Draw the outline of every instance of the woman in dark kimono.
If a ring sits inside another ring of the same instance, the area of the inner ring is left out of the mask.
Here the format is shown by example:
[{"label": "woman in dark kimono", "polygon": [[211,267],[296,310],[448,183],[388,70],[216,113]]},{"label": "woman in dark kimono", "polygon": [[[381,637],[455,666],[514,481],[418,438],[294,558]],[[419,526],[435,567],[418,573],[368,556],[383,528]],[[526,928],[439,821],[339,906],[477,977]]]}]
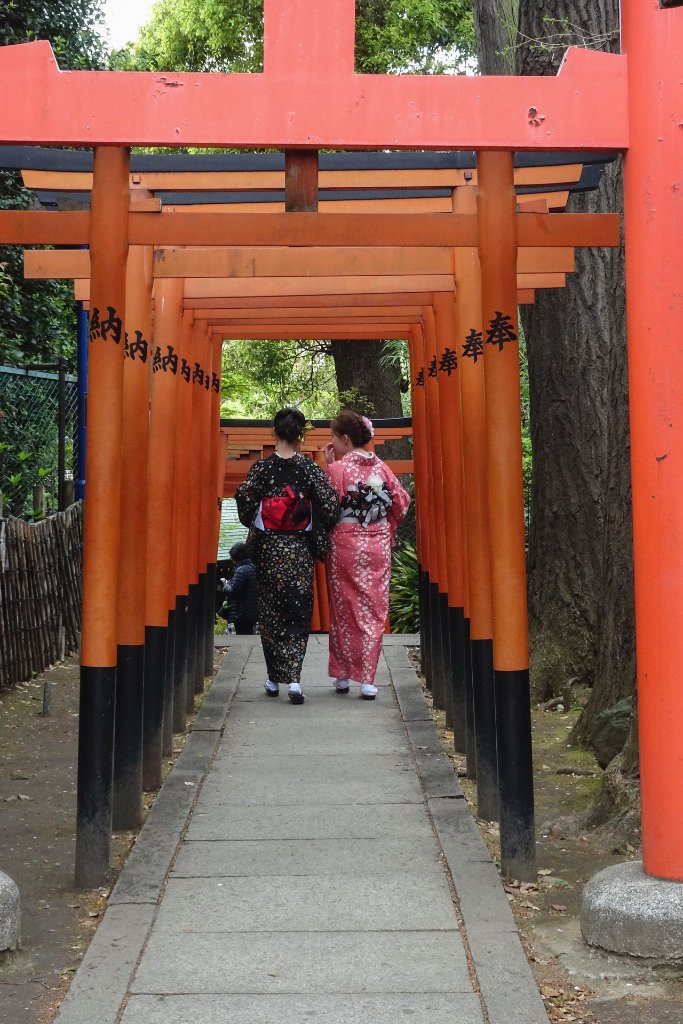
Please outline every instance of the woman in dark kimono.
[{"label": "woman in dark kimono", "polygon": [[305,428],[305,417],[298,409],[282,409],[274,417],[273,431],[276,437],[275,453],[253,465],[235,495],[240,521],[251,529],[247,543],[257,573],[260,633],[268,674],[264,687],[268,696],[277,697],[280,685],[288,685],[288,697],[293,704],[302,704],[305,698],[300,685],[301,669],[307,646],[313,603],[314,557],[324,557],[327,549],[327,534],[337,520],[338,498],[319,465],[299,454],[299,449]]}]

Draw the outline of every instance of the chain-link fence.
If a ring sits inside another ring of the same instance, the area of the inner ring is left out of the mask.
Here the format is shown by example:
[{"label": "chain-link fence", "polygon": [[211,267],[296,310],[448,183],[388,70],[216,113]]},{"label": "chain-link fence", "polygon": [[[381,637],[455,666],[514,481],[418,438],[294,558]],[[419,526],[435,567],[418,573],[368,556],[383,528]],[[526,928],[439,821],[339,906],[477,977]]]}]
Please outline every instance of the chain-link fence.
[{"label": "chain-link fence", "polygon": [[[59,510],[60,501],[60,432],[62,436],[61,450],[64,482],[75,479],[77,460],[77,379],[69,374],[55,372],[46,368],[35,369],[0,366],[0,490],[3,508],[1,515],[36,519]],[[60,387],[64,398],[60,404]]]}]

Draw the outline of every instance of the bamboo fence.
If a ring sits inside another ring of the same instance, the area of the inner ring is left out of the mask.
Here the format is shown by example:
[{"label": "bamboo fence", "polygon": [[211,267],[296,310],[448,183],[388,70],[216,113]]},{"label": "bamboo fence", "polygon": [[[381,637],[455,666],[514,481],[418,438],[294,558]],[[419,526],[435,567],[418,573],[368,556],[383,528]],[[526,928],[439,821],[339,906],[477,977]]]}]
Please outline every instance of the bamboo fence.
[{"label": "bamboo fence", "polygon": [[79,502],[65,511],[38,523],[30,523],[17,519],[0,519],[0,689],[25,681],[78,648],[81,616],[82,507]]}]

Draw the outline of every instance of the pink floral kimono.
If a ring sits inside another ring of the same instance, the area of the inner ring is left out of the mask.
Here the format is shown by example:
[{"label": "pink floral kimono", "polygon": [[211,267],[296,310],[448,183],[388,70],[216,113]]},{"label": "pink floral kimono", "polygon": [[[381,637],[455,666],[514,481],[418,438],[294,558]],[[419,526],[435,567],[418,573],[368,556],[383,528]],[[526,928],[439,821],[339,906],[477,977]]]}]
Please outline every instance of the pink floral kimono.
[{"label": "pink floral kimono", "polygon": [[330,534],[331,548],[326,562],[330,611],[330,634],[329,675],[337,678],[372,684],[376,673],[387,616],[392,549],[396,528],[406,515],[410,499],[391,470],[372,452],[356,449],[325,468],[329,479],[341,499],[339,521]]}]

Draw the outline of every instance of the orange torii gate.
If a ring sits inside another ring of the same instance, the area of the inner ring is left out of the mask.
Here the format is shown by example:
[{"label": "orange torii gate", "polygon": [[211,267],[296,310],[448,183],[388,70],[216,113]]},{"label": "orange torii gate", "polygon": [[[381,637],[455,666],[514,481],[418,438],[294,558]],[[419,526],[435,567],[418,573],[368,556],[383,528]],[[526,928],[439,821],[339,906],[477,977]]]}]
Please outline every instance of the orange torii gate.
[{"label": "orange torii gate", "polygon": [[[524,878],[533,873],[533,808],[529,783],[528,692],[516,337],[512,337],[517,296],[516,257],[518,245],[575,245],[579,221],[571,216],[515,213],[512,150],[606,149],[625,152],[627,268],[644,865],[649,875],[683,880],[683,792],[680,786],[683,709],[678,621],[683,601],[683,497],[678,470],[682,434],[677,415],[683,368],[677,339],[681,314],[681,150],[678,71],[683,55],[683,13],[677,0],[623,0],[623,56],[571,50],[557,79],[354,75],[353,14],[352,0],[336,3],[334,16],[311,0],[266,0],[264,73],[257,75],[175,75],[58,71],[47,43],[37,43],[0,50],[0,82],[7,101],[0,116],[0,141],[96,147],[91,213],[3,212],[0,216],[0,240],[17,244],[91,245],[91,369],[89,401],[77,874],[82,885],[102,881],[109,859],[111,728],[116,666],[119,553],[130,550],[130,529],[122,547],[119,516],[124,357],[120,332],[141,330],[126,303],[125,270],[128,246],[211,245],[398,245],[445,246],[480,251],[481,311],[472,287],[460,290],[457,309],[446,308],[411,336],[416,367],[432,365],[434,337],[454,323],[473,351],[489,342],[484,357],[464,363],[489,397],[475,421],[488,450],[488,498],[477,492],[490,512],[491,613],[497,706],[508,728],[499,732],[502,858],[505,870]],[[129,204],[128,145],[257,147],[287,149],[476,149],[479,158],[476,212],[413,214],[194,212],[161,216]],[[444,498],[452,474],[442,472],[453,447],[441,433],[454,399],[427,375],[415,392],[416,467],[421,558],[438,582],[463,572],[462,552],[442,548],[443,526],[426,513],[456,514]],[[160,438],[175,436],[178,377],[161,372],[153,376],[149,468],[157,495],[174,479]],[[155,344],[166,343],[183,311],[180,289],[168,281],[156,312]],[[165,585],[170,580],[170,539],[155,527],[147,530],[147,565],[162,566]],[[201,370],[216,373],[205,334],[185,317],[187,348],[204,345]],[[216,408],[208,399],[197,406],[197,422],[212,424],[217,451]],[[472,455],[466,440],[461,452],[466,467]],[[230,110],[230,120],[217,120],[215,110]],[[147,579],[153,592],[158,583],[152,570]],[[205,467],[207,481],[220,459]],[[463,493],[469,523],[470,495]],[[472,266],[462,279],[475,280]]]},{"label": "orange torii gate", "polygon": [[[225,335],[251,337],[397,337],[422,324],[426,306],[437,301],[435,293],[391,293],[376,297],[366,292],[371,283],[399,288],[430,287],[453,293],[454,249],[346,247],[337,251],[317,247],[299,250],[273,248],[158,249],[154,250],[154,275],[158,280],[193,274],[185,279],[185,309],[191,302],[195,320],[206,319],[216,338]],[[428,652],[435,644],[440,648],[435,658],[426,653],[426,669],[437,707],[444,707],[460,748],[469,754],[470,767],[478,776],[478,802],[491,818],[498,816],[498,776],[490,657],[474,657],[472,674],[464,664],[462,651],[469,651],[469,615],[464,615],[462,591],[443,576],[435,594],[429,586],[423,598],[423,621],[430,622],[426,594],[435,602],[434,617],[439,624],[423,647]],[[572,248],[531,247],[518,249],[518,302],[532,302],[535,287],[564,286],[565,272],[573,270]],[[87,252],[42,253],[29,250],[24,257],[27,277],[73,276],[83,283],[90,269]],[[540,179],[547,188],[558,179],[583,180],[581,165],[516,167],[515,186],[534,190],[529,181]],[[178,663],[174,670],[174,689],[183,689],[184,623],[195,609],[191,584],[188,588],[188,614],[171,614],[167,647],[173,645]],[[91,174],[44,171],[23,174],[32,185],[91,187]],[[581,218],[583,242],[588,241],[587,231],[593,229],[592,241],[616,242],[618,223],[615,217]],[[235,298],[211,295],[228,285],[241,291],[253,283],[276,294],[259,296],[259,308],[236,309]],[[335,296],[321,294],[326,290],[340,291],[343,285],[346,297],[336,296],[337,302],[349,301],[352,288],[355,300],[394,302],[422,300],[418,306],[330,306]],[[517,211],[547,211],[547,198],[527,193],[518,197]],[[449,204],[477,171],[436,172],[461,183],[450,193]],[[415,184],[423,172],[374,170],[373,175],[401,176],[403,184]],[[296,292],[313,279],[318,288],[315,296],[281,296],[282,284]],[[482,645],[488,655],[492,637],[490,625],[471,640],[474,652]],[[126,758],[115,751],[115,810],[131,800],[118,800],[119,765]],[[226,174],[193,172],[207,188],[218,176],[225,185]],[[174,697],[174,729],[182,728],[180,693]],[[118,722],[117,745],[134,724]],[[374,193],[361,203],[374,212],[379,198]],[[172,172],[158,175],[149,184],[177,178]],[[188,300],[187,291],[202,291],[204,299]],[[89,299],[87,283],[77,291],[78,299]],[[186,188],[194,179],[186,170],[181,176]],[[140,174],[130,173],[131,182],[138,186]],[[290,299],[290,306],[267,306]],[[479,735],[475,737],[474,703]],[[238,174],[240,185],[244,186],[245,174]],[[288,277],[261,277],[277,273]],[[171,721],[168,709],[163,722]]]}]

